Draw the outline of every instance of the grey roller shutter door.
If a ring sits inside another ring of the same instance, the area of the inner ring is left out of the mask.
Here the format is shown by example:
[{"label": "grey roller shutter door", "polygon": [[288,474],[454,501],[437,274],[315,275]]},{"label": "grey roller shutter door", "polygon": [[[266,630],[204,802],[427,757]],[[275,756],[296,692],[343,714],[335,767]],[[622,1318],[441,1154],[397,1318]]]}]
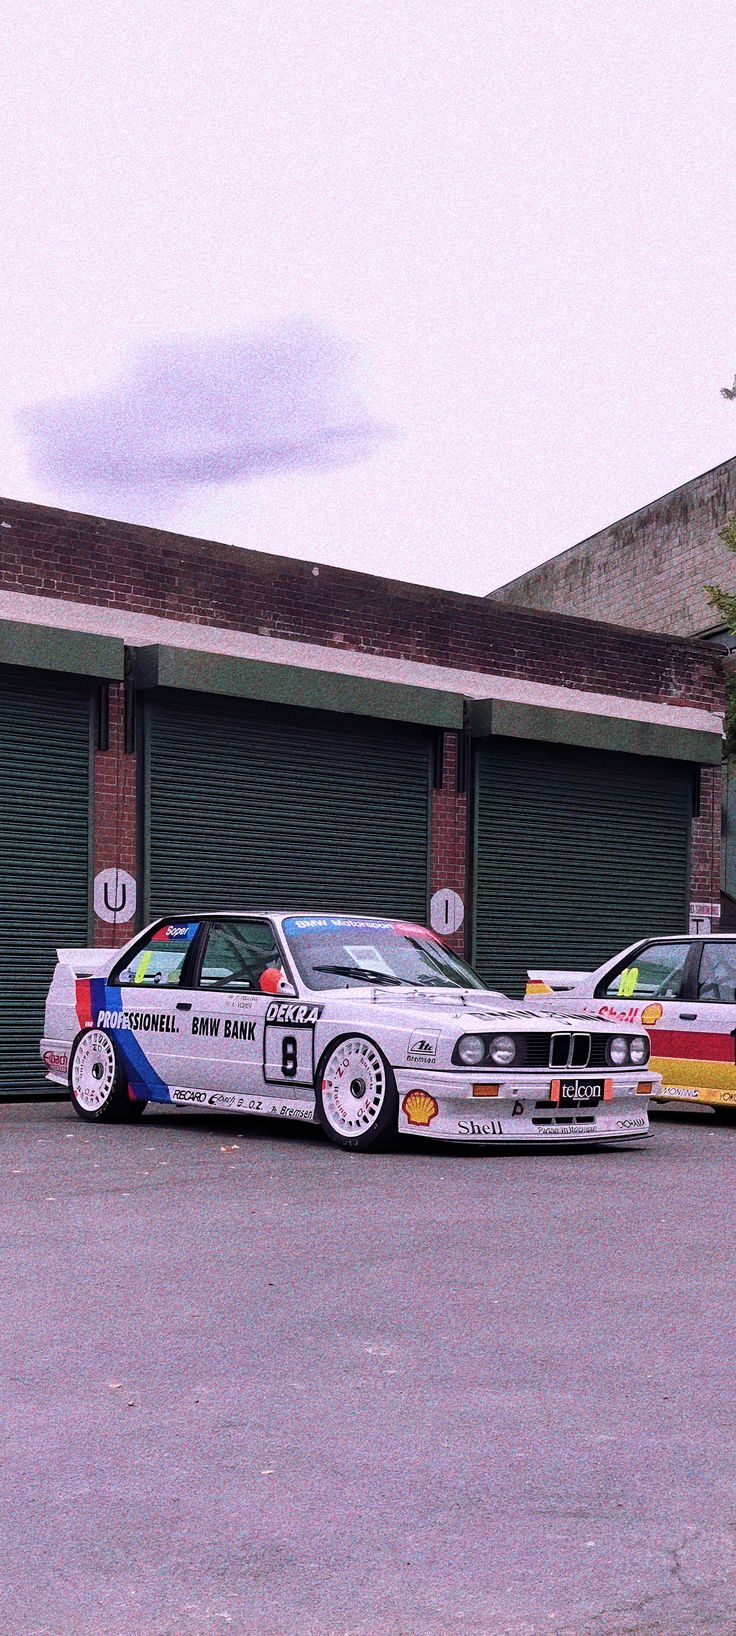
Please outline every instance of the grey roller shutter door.
[{"label": "grey roller shutter door", "polygon": [[272,905],[388,913],[424,921],[427,915],[431,733],[407,725],[171,691],[148,695],[145,710],[147,816],[146,829],[146,875],[149,913],[181,913],[191,909]]},{"label": "grey roller shutter door", "polygon": [[43,1089],[44,1072],[37,1049],[43,1030],[45,1000],[54,967],[56,946],[88,946],[91,746],[90,686],[69,677],[0,668],[0,1093],[11,1094]]},{"label": "grey roller shutter door", "polygon": [[529,965],[591,969],[639,936],[688,930],[689,841],[694,769],[681,762],[497,738],[483,743],[476,750],[474,844],[475,894],[474,952],[478,970],[491,984],[514,995],[523,994]]}]

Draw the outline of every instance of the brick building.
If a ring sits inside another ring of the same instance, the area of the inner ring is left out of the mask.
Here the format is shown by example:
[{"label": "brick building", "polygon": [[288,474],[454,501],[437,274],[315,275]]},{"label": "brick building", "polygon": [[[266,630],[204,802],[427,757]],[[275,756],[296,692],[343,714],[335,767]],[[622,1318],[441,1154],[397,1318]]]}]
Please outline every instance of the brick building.
[{"label": "brick building", "polygon": [[497,985],[519,993],[527,964],[592,962],[641,933],[677,930],[687,924],[691,900],[711,901],[719,879],[718,782],[723,699],[721,662],[705,644],[535,611],[6,499],[0,503],[0,899],[5,936],[0,947],[0,1084],[6,1089],[35,1083],[32,1056],[55,945],[121,944],[153,914],[255,904],[378,911],[434,922]]},{"label": "brick building", "polygon": [[[736,558],[727,552],[718,536],[726,521],[736,513],[736,458],[732,458],[627,516],[490,593],[493,601],[620,622],[640,629],[703,637],[736,654],[736,639],[725,630],[705,591],[706,584],[718,584],[736,594]],[[736,762],[724,763],[721,805],[721,925],[736,929]]]},{"label": "brick building", "polygon": [[736,509],[736,458],[732,458],[489,593],[493,601],[606,620],[645,630],[692,636],[719,632],[719,619],[708,599],[704,586],[715,582],[736,593],[736,558],[727,554],[717,534]]}]

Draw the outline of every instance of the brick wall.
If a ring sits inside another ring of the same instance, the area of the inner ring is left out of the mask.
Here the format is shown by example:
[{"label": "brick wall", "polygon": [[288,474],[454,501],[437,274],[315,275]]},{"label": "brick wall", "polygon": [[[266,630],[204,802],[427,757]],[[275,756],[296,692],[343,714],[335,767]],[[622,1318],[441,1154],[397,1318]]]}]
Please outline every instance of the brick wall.
[{"label": "brick wall", "polygon": [[[141,876],[138,853],[139,830],[137,804],[137,756],[125,750],[125,710],[123,683],[109,686],[109,748],[105,751],[97,749],[94,758],[93,874],[114,867],[125,869],[139,882]],[[133,934],[136,922],[108,923],[95,916],[95,947],[121,947]]]},{"label": "brick wall", "polygon": [[458,793],[458,757],[460,750],[460,735],[453,731],[445,731],[444,737],[443,776],[441,787],[434,789],[432,807],[432,835],[431,886],[432,892],[448,887],[459,894],[465,905],[465,920],[456,934],[445,940],[461,954],[466,950],[466,939],[469,927],[469,905],[467,899],[467,874],[468,801],[466,793]]},{"label": "brick wall", "polygon": [[700,796],[700,811],[692,826],[691,871],[691,901],[718,903],[721,890],[720,846],[721,840],[723,790],[722,767],[709,767],[701,769]]},{"label": "brick wall", "polygon": [[[2,500],[0,514],[0,588],[308,642],[541,682],[720,711],[723,704],[723,670],[713,650],[690,641],[500,604],[492,600],[379,579],[375,577],[15,501]],[[110,689],[110,750],[95,755],[95,871],[118,864],[140,879],[135,755],[125,753],[123,741],[123,688]],[[467,798],[456,790],[458,734],[446,733],[443,786],[433,794],[432,884],[456,889],[466,902],[466,924],[453,943],[462,949],[467,922]],[[712,776],[703,777],[703,809],[693,831],[693,895],[709,898],[718,872],[719,825]],[[132,926],[97,923],[97,942],[115,946],[127,940]]]},{"label": "brick wall", "polygon": [[736,594],[736,557],[727,552],[717,536],[725,521],[736,511],[736,457],[681,486],[489,594],[496,603],[543,609],[616,622],[649,631],[665,631],[687,636],[717,628],[720,619],[709,602],[703,586],[714,582]]},{"label": "brick wall", "polygon": [[281,637],[584,689],[721,709],[722,685],[715,657],[698,645],[666,637],[500,605],[492,600],[401,583],[158,531],[9,500],[0,504],[0,587]]}]

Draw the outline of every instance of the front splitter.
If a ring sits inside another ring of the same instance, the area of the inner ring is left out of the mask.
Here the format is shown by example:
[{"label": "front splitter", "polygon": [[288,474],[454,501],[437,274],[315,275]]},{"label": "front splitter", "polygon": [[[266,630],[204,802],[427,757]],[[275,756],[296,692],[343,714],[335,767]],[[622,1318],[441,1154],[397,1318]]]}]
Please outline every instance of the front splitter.
[{"label": "front splitter", "polygon": [[415,1096],[411,1092],[400,1099],[399,1133],[426,1136],[446,1141],[508,1144],[513,1143],[571,1144],[613,1142],[644,1139],[651,1134],[647,1110],[640,1098],[627,1097],[614,1100],[599,1112],[578,1111],[562,1112],[517,1099],[494,1101],[493,1106],[478,1107],[478,1103],[449,1099],[425,1091]]}]

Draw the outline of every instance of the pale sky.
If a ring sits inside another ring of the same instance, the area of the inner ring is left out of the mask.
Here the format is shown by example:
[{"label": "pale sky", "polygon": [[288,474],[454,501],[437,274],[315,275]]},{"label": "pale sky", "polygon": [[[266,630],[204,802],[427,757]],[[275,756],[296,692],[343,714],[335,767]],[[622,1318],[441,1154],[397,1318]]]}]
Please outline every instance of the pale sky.
[{"label": "pale sky", "polygon": [[482,593],[736,452],[736,407],[719,396],[736,371],[734,308],[734,10],[731,0],[613,0],[598,8],[588,0],[331,0],[133,0],[107,7],[87,0],[5,0],[0,82],[4,395],[0,415],[0,492],[394,577]]}]

